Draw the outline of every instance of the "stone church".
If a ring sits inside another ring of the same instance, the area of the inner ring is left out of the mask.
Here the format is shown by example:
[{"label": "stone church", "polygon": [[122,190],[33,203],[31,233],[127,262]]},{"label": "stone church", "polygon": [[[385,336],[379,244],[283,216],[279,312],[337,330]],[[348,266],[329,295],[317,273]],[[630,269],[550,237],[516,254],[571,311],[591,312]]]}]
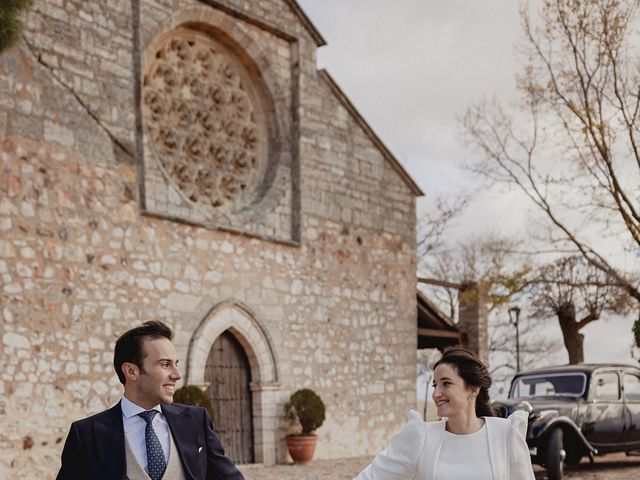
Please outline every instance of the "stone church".
[{"label": "stone church", "polygon": [[0,478],[52,478],[59,467],[59,456],[71,422],[115,404],[123,393],[112,366],[113,341],[125,330],[148,319],[160,319],[174,327],[184,383],[202,386],[214,402],[216,426],[231,457],[239,462],[272,464],[285,461],[283,405],[294,390],[312,387],[325,401],[328,417],[318,432],[317,459],[375,454],[404,420],[404,412],[415,404],[416,344],[416,295],[415,200],[422,192],[326,72],[316,69],[316,50],[326,42],[294,0],[49,0],[35,3],[24,17],[24,34],[18,45],[0,55],[0,364]]}]

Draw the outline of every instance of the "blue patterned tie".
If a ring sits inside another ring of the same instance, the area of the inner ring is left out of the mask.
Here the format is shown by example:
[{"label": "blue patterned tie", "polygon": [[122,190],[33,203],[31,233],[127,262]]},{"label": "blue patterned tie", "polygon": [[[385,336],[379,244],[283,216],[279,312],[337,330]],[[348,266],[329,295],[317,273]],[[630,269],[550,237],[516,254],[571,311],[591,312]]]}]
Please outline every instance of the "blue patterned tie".
[{"label": "blue patterned tie", "polygon": [[160,480],[162,477],[166,468],[166,462],[160,442],[153,428],[152,423],[154,417],[158,412],[156,409],[139,413],[138,415],[144,419],[146,423],[145,434],[145,440],[147,453],[148,473],[151,480]]}]

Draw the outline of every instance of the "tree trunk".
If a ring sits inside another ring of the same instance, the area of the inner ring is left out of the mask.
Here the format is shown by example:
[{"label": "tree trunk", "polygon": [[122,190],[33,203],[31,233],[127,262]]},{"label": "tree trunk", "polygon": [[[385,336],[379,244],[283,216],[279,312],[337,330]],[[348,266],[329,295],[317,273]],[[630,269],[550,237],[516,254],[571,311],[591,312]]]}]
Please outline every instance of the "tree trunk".
[{"label": "tree trunk", "polygon": [[584,362],[584,349],[583,344],[584,336],[579,332],[578,325],[576,321],[576,317],[575,306],[571,303],[566,303],[557,310],[557,314],[561,330],[563,335],[563,339],[569,358],[569,364],[575,364]]}]

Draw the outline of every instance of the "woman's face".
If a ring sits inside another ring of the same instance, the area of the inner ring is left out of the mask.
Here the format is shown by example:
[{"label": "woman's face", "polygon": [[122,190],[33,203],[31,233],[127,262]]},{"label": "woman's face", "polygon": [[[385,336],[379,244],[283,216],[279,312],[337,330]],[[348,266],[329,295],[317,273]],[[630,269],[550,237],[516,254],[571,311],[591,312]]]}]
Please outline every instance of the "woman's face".
[{"label": "woman's face", "polygon": [[477,388],[469,388],[453,366],[444,363],[437,366],[434,372],[434,380],[433,385],[434,389],[432,397],[437,407],[437,416],[444,417],[453,418],[465,412],[472,411],[475,415],[475,392]]}]

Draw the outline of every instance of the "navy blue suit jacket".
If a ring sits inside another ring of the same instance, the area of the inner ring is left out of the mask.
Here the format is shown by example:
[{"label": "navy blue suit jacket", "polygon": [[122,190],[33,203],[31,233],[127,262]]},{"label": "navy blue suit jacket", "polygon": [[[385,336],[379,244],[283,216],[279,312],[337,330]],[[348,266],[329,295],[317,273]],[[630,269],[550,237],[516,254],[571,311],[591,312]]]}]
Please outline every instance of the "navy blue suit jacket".
[{"label": "navy blue suit jacket", "polygon": [[[90,417],[77,421],[72,424],[62,452],[62,465],[56,480],[121,480],[126,478],[125,440],[121,406],[119,402],[114,407]],[[189,480],[245,480],[232,461],[226,457],[222,445],[214,432],[212,423],[205,408],[176,404],[161,406],[174,440],[185,476]]]}]

